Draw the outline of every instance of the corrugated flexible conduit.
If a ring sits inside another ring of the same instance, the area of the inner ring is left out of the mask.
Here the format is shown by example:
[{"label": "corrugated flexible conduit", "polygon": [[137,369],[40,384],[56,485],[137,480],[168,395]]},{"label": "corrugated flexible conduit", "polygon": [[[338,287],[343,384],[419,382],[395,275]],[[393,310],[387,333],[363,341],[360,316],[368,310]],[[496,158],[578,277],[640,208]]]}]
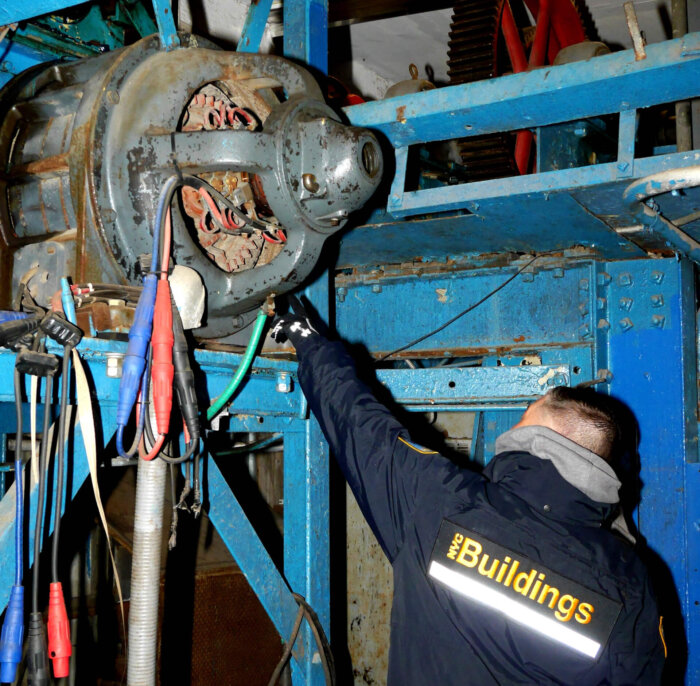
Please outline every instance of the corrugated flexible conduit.
[{"label": "corrugated flexible conduit", "polygon": [[131,686],[156,686],[156,660],[163,512],[167,464],[159,459],[148,461],[140,459],[138,463],[135,512],[129,621],[127,684]]}]

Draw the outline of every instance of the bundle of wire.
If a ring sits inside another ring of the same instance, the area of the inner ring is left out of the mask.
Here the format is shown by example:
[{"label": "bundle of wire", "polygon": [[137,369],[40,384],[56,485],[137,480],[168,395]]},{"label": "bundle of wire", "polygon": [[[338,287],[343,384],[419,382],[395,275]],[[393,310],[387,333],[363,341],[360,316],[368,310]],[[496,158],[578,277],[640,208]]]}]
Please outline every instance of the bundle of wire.
[{"label": "bundle of wire", "polygon": [[16,503],[15,526],[15,581],[12,587],[0,638],[0,680],[4,683],[14,683],[17,666],[21,660],[24,631],[24,589],[22,583],[23,559],[23,491],[21,446],[23,433],[22,429],[21,376],[19,370],[15,369],[14,376],[14,384],[17,430],[15,438],[15,491]]}]

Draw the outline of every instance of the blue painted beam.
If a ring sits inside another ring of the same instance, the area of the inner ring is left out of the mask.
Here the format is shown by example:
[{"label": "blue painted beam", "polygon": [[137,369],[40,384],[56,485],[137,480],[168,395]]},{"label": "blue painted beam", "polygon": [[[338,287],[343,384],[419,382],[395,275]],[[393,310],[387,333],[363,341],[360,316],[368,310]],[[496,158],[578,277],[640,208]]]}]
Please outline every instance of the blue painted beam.
[{"label": "blue painted beam", "polygon": [[272,4],[272,0],[253,0],[250,5],[237,48],[237,52],[258,53],[262,40]]},{"label": "blue painted beam", "polygon": [[0,26],[3,26],[53,12],[80,4],[83,0],[4,0],[0,6]]},{"label": "blue painted beam", "polygon": [[571,371],[569,365],[492,366],[461,368],[386,369],[377,371],[377,378],[390,391],[397,402],[407,405],[425,405],[427,401],[436,406],[458,405],[462,409],[468,409],[470,405],[494,403],[514,403],[535,399],[545,393],[554,386],[569,385],[571,380]]},{"label": "blue painted beam", "polygon": [[326,74],[328,70],[328,0],[288,0],[284,4],[284,28],[283,49],[285,57],[303,63],[322,74]]},{"label": "blue painted beam", "polygon": [[[214,459],[209,459],[207,465],[207,486],[210,503],[208,516],[239,566],[283,640],[291,635],[298,607],[285,580],[277,569],[225,480]],[[306,666],[302,667],[298,659],[303,659],[304,651],[294,651],[292,659],[294,684],[308,683],[305,678]]]},{"label": "blue painted beam", "polygon": [[[610,303],[609,363],[614,375],[610,388],[612,394],[627,402],[640,424],[639,446],[641,498],[638,519],[640,531],[671,573],[657,585],[656,591],[665,600],[664,623],[670,654],[676,663],[687,642],[689,653],[686,684],[700,683],[700,616],[697,603],[700,580],[700,541],[698,537],[700,477],[697,461],[697,377],[695,335],[695,305],[694,270],[689,262],[670,259],[607,264],[604,271],[612,277],[603,288]],[[674,602],[680,602],[683,623],[674,622]]]},{"label": "blue painted beam", "polygon": [[158,29],[161,45],[165,50],[169,50],[178,47],[180,43],[172,11],[170,0],[152,0],[153,9]]},{"label": "blue painted beam", "polygon": [[[284,461],[284,573],[292,589],[303,596],[314,607],[328,637],[330,626],[329,512],[329,453],[327,444],[315,419],[311,418],[306,422],[305,433],[285,433]],[[304,645],[304,684],[311,686],[324,686],[325,680],[318,647],[307,624],[301,634]]]},{"label": "blue painted beam", "polygon": [[[421,261],[444,260],[446,255],[451,257],[510,251],[542,251],[586,245],[600,257],[622,259],[643,257],[644,251],[625,237],[617,234],[612,227],[631,226],[638,223],[622,195],[631,180],[613,163],[431,189],[399,195],[399,204],[391,208],[392,215],[382,210],[374,213],[366,225],[355,228],[342,237],[338,261],[339,268],[405,262],[417,259]],[[700,164],[700,150],[633,160],[629,170],[640,177],[671,169],[679,169]],[[429,217],[421,216],[430,212],[447,213],[451,207],[453,213]],[[405,220],[419,213],[420,219]]]},{"label": "blue painted beam", "polygon": [[452,86],[346,108],[345,112],[352,124],[381,131],[396,148],[430,141],[451,139],[553,124],[700,96],[700,32],[682,38],[647,46],[647,59],[636,61],[633,50],[614,53],[579,62],[510,75],[476,83]]}]

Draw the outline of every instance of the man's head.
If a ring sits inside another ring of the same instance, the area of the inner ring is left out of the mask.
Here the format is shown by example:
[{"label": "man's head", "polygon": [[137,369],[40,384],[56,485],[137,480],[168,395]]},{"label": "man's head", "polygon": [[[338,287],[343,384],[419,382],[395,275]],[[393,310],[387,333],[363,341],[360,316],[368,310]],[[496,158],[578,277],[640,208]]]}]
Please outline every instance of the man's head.
[{"label": "man's head", "polygon": [[553,430],[603,458],[610,461],[620,441],[621,432],[611,399],[588,388],[555,387],[529,407],[516,427],[536,425],[544,426]]}]

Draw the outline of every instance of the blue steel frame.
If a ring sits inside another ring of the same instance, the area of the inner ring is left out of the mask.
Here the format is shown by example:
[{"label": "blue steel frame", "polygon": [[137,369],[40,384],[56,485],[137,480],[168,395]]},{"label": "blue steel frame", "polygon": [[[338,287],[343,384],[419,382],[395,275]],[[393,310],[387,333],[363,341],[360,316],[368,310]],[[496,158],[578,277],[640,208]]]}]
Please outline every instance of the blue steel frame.
[{"label": "blue steel frame", "polygon": [[[501,283],[510,267],[490,267],[472,256],[490,252],[562,250],[561,257],[543,257],[508,286],[468,316],[412,349],[413,353],[442,359],[481,356],[483,367],[386,370],[378,374],[397,400],[414,410],[479,411],[476,453],[485,463],[492,456],[494,436],[512,424],[527,403],[555,385],[603,378],[602,388],[628,403],[639,421],[642,494],[635,516],[640,532],[668,566],[681,608],[680,623],[669,631],[678,642],[669,646],[676,655],[684,638],[689,642],[688,683],[700,682],[698,595],[700,560],[698,523],[697,372],[694,265],[682,259],[647,259],[644,251],[595,216],[612,205],[616,228],[628,226],[634,219],[621,199],[623,188],[636,177],[697,164],[698,151],[636,160],[633,150],[638,108],[699,95],[700,33],[648,47],[646,60],[637,62],[626,52],[580,63],[348,108],[350,122],[383,132],[396,151],[397,171],[386,212],[375,212],[369,223],[346,234],[340,247],[338,267],[409,263],[405,269],[356,271],[335,279],[335,321],[339,334],[376,352],[392,350],[414,334],[434,328]],[[283,574],[274,566],[213,461],[208,472],[212,519],[282,636],[288,636],[297,609],[289,588],[302,592],[316,609],[327,632],[329,627],[328,504],[328,448],[294,381],[290,394],[275,390],[279,372],[296,373],[292,363],[260,359],[235,400],[229,428],[235,431],[273,430],[285,433],[285,545]],[[404,175],[409,146],[428,141],[553,124],[619,112],[618,159],[613,163],[420,191],[406,191]],[[327,3],[308,0],[285,3],[285,54],[325,73],[327,62]],[[96,383],[105,437],[110,435],[117,383],[104,375],[105,354],[120,350],[120,344],[86,340],[80,346]],[[0,605],[11,583],[13,489],[0,503]],[[322,684],[323,677],[308,630],[295,646],[293,683]],[[196,357],[206,373],[210,396],[218,395],[238,359],[235,355],[199,351]],[[76,3],[11,0],[0,8],[0,25]],[[269,0],[252,3],[239,50],[251,50],[259,44]],[[328,317],[328,273],[307,290],[320,313]],[[175,41],[165,3],[155,2],[164,47]],[[87,474],[78,440],[69,488],[73,494]],[[0,373],[7,379],[15,356],[0,352]],[[0,413],[0,434],[12,434],[11,412]],[[433,273],[420,271],[416,258],[436,261]],[[46,58],[28,54],[22,68]],[[405,309],[410,315],[410,330],[404,317],[392,317]],[[439,216],[409,220],[425,213],[444,213]],[[11,397],[0,392],[0,403],[11,403]]]},{"label": "blue steel frame", "polygon": [[[386,381],[397,399],[417,409],[449,411],[479,410],[474,448],[475,457],[484,464],[494,455],[494,437],[514,424],[529,400],[552,386],[604,379],[600,387],[629,405],[639,424],[640,500],[632,515],[641,535],[671,573],[658,575],[669,644],[669,657],[682,671],[685,640],[689,645],[687,684],[700,681],[700,655],[696,649],[700,628],[698,604],[700,557],[698,538],[700,472],[698,465],[696,296],[694,264],[674,258],[607,261],[544,258],[477,309],[402,355],[481,358],[482,367],[378,371],[379,381]],[[506,280],[510,268],[451,271],[425,276],[415,274],[383,280],[377,289],[376,277],[367,279],[358,274],[343,277],[336,291],[336,321],[339,334],[351,342],[365,344],[372,352],[383,353],[447,320]],[[392,326],[386,312],[397,313],[402,326]]]}]

